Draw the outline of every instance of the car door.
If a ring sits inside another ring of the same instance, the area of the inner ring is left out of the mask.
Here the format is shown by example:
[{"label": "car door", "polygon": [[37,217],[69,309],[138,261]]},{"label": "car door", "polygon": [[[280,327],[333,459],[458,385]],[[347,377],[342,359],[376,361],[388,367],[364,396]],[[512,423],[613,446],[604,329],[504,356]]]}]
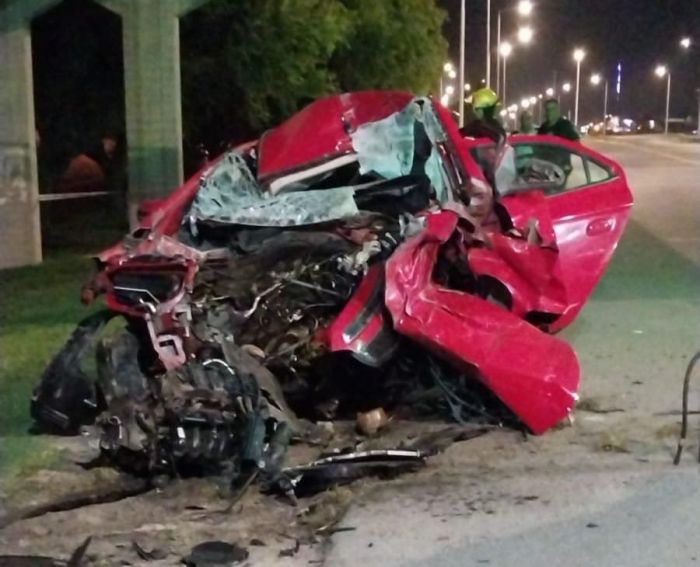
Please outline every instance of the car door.
[{"label": "car door", "polygon": [[554,180],[531,180],[532,189],[541,189],[545,195],[559,250],[560,264],[567,291],[568,307],[562,317],[552,326],[552,330],[561,329],[575,318],[600,280],[618,244],[630,215],[633,198],[623,171],[619,164],[580,144],[552,136],[516,136],[511,139],[516,158],[516,167],[520,173],[529,160],[536,160],[541,170],[547,170],[547,163],[552,164],[565,173],[562,181],[560,172],[552,168]]}]

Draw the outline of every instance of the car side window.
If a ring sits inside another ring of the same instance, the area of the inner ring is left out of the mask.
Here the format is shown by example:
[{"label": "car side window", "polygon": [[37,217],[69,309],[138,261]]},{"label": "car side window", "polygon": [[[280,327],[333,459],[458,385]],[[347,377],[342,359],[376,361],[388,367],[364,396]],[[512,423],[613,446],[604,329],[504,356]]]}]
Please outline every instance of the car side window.
[{"label": "car side window", "polygon": [[570,190],[585,186],[588,182],[586,171],[583,158],[579,155],[571,153],[570,156],[570,170],[567,176],[564,190]]},{"label": "car side window", "polygon": [[515,144],[516,166],[517,175],[510,188],[505,193],[537,188],[542,189],[546,195],[555,195],[605,181],[613,176],[612,172],[602,165],[564,147],[551,144],[527,143],[529,144]]},{"label": "car side window", "polygon": [[612,173],[606,168],[587,158],[586,162],[589,178],[590,184],[602,182],[612,177]]}]

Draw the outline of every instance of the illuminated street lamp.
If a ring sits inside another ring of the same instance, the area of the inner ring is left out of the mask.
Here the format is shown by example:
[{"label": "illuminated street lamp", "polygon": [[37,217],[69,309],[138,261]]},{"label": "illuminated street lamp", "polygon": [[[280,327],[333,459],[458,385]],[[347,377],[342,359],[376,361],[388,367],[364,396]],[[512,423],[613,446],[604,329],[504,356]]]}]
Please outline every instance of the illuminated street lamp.
[{"label": "illuminated street lamp", "polygon": [[[566,94],[570,93],[572,89],[572,86],[570,82],[564,82],[561,87],[561,91]],[[561,95],[560,93],[557,97],[558,102],[561,104]],[[570,108],[567,109],[567,114],[570,119]]]},{"label": "illuminated street lamp", "polygon": [[526,98],[524,98],[521,102],[521,107],[525,110],[527,110],[530,106],[530,99]]},{"label": "illuminated street lamp", "polygon": [[655,74],[660,78],[667,77],[667,90],[666,103],[665,126],[665,134],[668,135],[669,131],[670,100],[671,86],[671,74],[669,69],[664,65],[658,65],[655,70]]},{"label": "illuminated street lamp", "polygon": [[464,86],[464,90],[465,92],[469,92],[471,91],[471,87],[470,83],[466,83]]},{"label": "illuminated street lamp", "polygon": [[518,4],[517,9],[518,13],[522,16],[529,16],[532,12],[534,6],[532,1],[528,0],[521,0]]},{"label": "illuminated street lamp", "polygon": [[547,96],[548,97],[552,98],[555,94],[555,92],[554,88],[553,88],[549,87],[551,88],[546,89],[545,93]]},{"label": "illuminated street lamp", "polygon": [[[522,17],[529,17],[533,10],[533,2],[530,0],[520,0],[517,5],[516,9],[519,16]],[[502,13],[505,12],[512,11],[513,7],[498,10],[497,19],[497,52],[502,44]],[[501,71],[500,67],[501,61],[500,53],[497,53],[497,68],[496,91],[500,93],[501,85]],[[488,53],[491,54],[490,48]]]},{"label": "illuminated street lamp", "polygon": [[[680,45],[685,51],[689,51],[692,44],[692,39],[689,37],[685,37],[680,40]],[[696,89],[696,93],[698,97],[698,121],[697,134],[700,138],[700,89]]]},{"label": "illuminated street lamp", "polygon": [[454,87],[451,85],[449,85],[445,87],[445,94],[449,96],[448,97],[453,95],[454,93]]},{"label": "illuminated street lamp", "polygon": [[529,26],[523,26],[518,29],[517,36],[518,42],[524,45],[530,44],[534,36],[534,30]]},{"label": "illuminated street lamp", "polygon": [[[603,135],[606,135],[607,108],[608,102],[608,90],[609,84],[607,78],[604,81],[604,101],[603,124]],[[592,75],[590,80],[592,85],[597,86],[603,81],[600,74],[596,73]]]},{"label": "illuminated street lamp", "polygon": [[505,106],[507,99],[507,61],[508,57],[512,54],[513,48],[509,42],[505,42],[500,44],[498,49],[500,58],[504,59],[503,60],[503,81],[502,86],[503,92],[502,99]]},{"label": "illuminated street lamp", "polygon": [[443,72],[440,77],[440,96],[442,101],[443,97],[445,93],[444,80],[445,74],[451,80],[455,79],[457,75],[453,63],[448,61],[443,66]]},{"label": "illuminated street lamp", "polygon": [[537,102],[537,97],[533,96],[531,97],[530,97],[529,101],[531,105],[535,105]]},{"label": "illuminated street lamp", "polygon": [[576,87],[575,104],[574,122],[575,126],[578,126],[579,106],[580,82],[580,75],[581,63],[584,59],[586,55],[585,50],[578,48],[574,50],[573,57],[577,65]]}]

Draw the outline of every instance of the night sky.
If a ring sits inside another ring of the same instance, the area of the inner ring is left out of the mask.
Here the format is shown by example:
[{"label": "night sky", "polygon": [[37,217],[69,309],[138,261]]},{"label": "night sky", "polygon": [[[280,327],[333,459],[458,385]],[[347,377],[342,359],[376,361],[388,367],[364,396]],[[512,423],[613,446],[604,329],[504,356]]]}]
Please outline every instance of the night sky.
[{"label": "night sky", "polygon": [[[587,56],[582,65],[580,122],[584,122],[602,114],[603,102],[602,86],[596,91],[588,82],[593,71],[609,77],[611,94],[609,111],[639,119],[647,117],[663,118],[665,105],[666,79],[660,79],[653,73],[657,63],[665,63],[671,68],[672,78],[671,116],[680,117],[698,113],[696,89],[700,87],[700,0],[535,0],[535,8],[530,18],[536,36],[531,46],[518,46],[514,37],[520,18],[515,11],[503,13],[503,40],[509,39],[516,47],[508,62],[508,99],[511,104],[528,95],[536,95],[553,85],[553,73],[557,72],[559,87],[565,80],[575,84],[576,69],[572,54],[575,47],[585,47]],[[466,0],[467,20],[466,36],[467,81],[474,86],[485,76],[486,0]],[[437,0],[450,16],[444,31],[450,43],[450,58],[456,65],[459,59],[460,0]],[[518,0],[492,0],[492,47],[496,44],[496,11],[516,5]],[[615,68],[619,61],[623,64],[622,96],[618,102],[614,92]],[[688,50],[683,50],[678,43],[683,36],[691,36],[695,44]],[[562,107],[573,107],[573,91],[562,99]],[[492,69],[492,86],[495,86],[495,69]]]}]

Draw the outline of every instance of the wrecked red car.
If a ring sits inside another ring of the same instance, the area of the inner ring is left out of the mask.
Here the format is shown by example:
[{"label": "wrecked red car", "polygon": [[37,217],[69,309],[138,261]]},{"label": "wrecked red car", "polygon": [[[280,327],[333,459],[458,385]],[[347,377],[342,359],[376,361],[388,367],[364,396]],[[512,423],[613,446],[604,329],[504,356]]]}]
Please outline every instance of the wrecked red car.
[{"label": "wrecked red car", "polygon": [[[549,136],[513,136],[505,148],[490,141],[462,138],[448,110],[433,100],[405,93],[372,91],[336,95],[316,101],[257,140],[225,153],[160,202],[152,203],[141,225],[120,243],[97,256],[97,272],[82,292],[86,302],[104,293],[108,312],[80,326],[64,351],[47,370],[32,402],[35,419],[66,431],[98,415],[106,433],[105,447],[137,452],[167,440],[168,451],[193,459],[226,454],[240,417],[253,415],[264,400],[267,414],[299,431],[298,415],[316,420],[374,407],[418,406],[410,392],[436,392],[442,406],[457,421],[487,415],[521,424],[538,435],[568,417],[575,406],[581,376],[576,356],[569,344],[553,335],[577,316],[607,267],[628,219],[633,199],[620,165],[580,144]],[[71,378],[76,394],[69,400],[54,394],[71,361],[84,354],[107,319],[118,314],[127,322],[124,338],[97,348],[101,389],[96,394],[80,375]],[[490,185],[484,170],[492,166],[497,187]],[[171,400],[155,410],[154,396]],[[269,440],[276,432],[259,433]]]}]

